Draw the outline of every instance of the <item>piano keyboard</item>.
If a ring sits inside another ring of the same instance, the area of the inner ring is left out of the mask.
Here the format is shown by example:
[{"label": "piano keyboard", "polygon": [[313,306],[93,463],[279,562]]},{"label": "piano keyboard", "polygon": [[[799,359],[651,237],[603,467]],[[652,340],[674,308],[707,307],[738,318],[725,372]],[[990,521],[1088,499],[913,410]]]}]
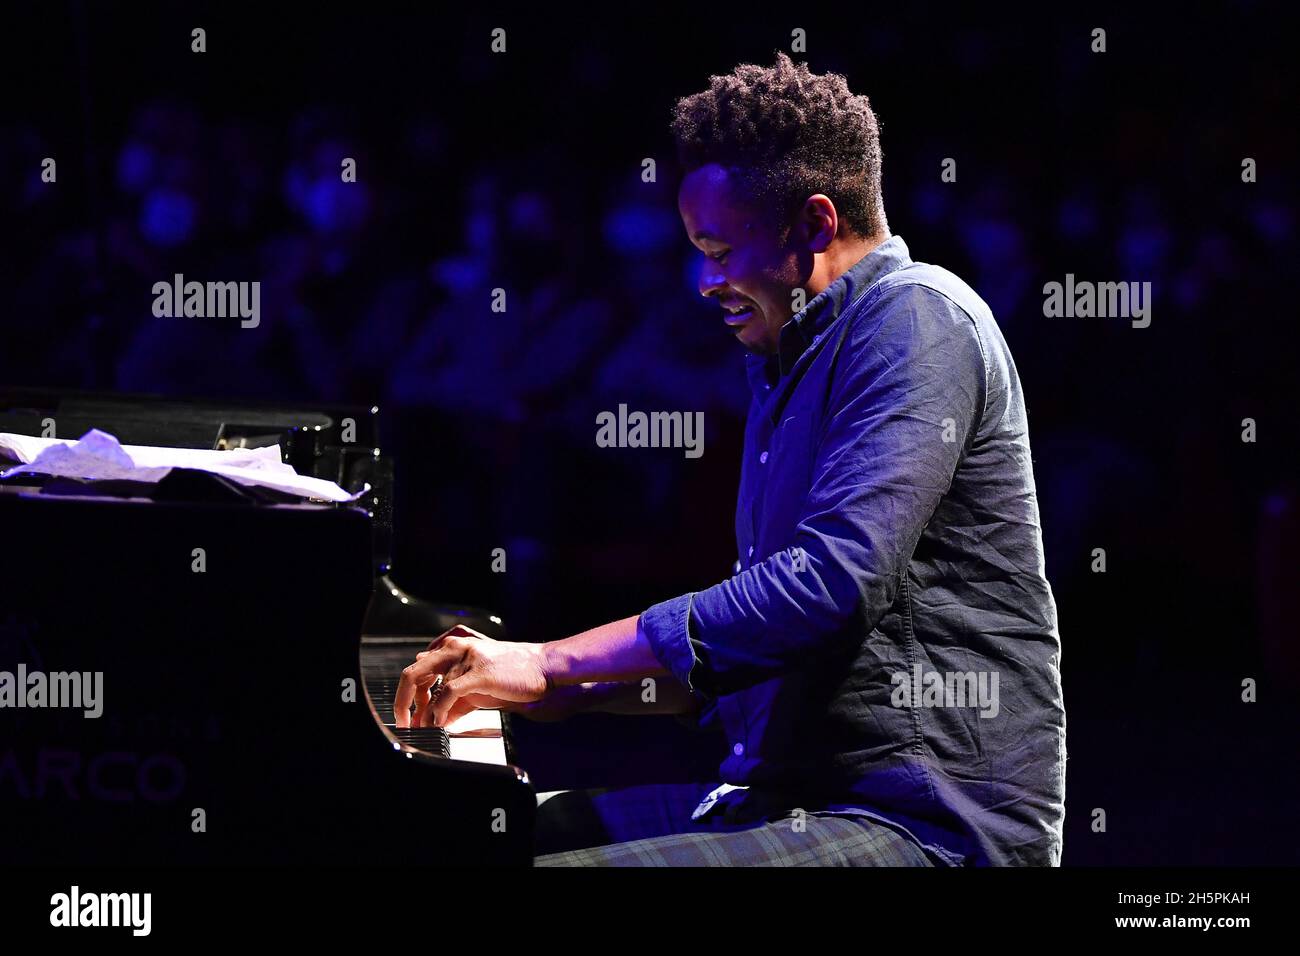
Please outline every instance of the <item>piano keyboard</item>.
[{"label": "piano keyboard", "polygon": [[360,652],[363,683],[382,724],[403,745],[438,757],[504,766],[508,764],[501,715],[498,711],[478,710],[464,716],[445,728],[399,728],[395,726],[393,707],[402,669],[414,661],[417,653],[425,648],[427,641],[416,642],[363,638]]}]

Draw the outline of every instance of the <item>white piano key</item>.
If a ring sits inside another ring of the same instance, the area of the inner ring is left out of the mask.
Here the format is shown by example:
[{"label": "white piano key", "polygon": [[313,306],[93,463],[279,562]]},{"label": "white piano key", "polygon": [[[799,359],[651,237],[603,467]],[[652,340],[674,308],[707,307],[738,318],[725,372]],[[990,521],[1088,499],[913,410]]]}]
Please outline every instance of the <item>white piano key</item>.
[{"label": "white piano key", "polygon": [[450,724],[445,728],[449,735],[453,735],[487,731],[494,731],[499,735],[502,730],[501,712],[494,710],[487,710],[479,709],[466,714]]},{"label": "white piano key", "polygon": [[507,764],[504,737],[450,737],[450,755],[452,759],[498,765],[503,766]]}]

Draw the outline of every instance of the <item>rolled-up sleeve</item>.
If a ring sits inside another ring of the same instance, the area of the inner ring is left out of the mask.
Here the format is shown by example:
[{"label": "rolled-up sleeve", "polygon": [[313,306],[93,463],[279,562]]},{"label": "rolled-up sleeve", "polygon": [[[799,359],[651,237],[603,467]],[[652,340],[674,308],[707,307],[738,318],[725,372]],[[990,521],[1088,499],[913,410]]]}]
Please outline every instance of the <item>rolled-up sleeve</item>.
[{"label": "rolled-up sleeve", "polygon": [[868,634],[893,603],[912,554],[981,422],[986,391],[985,355],[972,318],[941,293],[915,284],[886,291],[877,303],[849,317],[829,386],[808,489],[791,544],[717,585],[657,604],[644,612],[638,624],[660,662],[689,689],[709,697],[734,692],[792,669],[844,640]]},{"label": "rolled-up sleeve", "polygon": [[637,627],[641,634],[649,643],[657,659],[692,693],[697,692],[689,680],[696,661],[689,640],[689,619],[694,592],[653,605],[639,616]]}]

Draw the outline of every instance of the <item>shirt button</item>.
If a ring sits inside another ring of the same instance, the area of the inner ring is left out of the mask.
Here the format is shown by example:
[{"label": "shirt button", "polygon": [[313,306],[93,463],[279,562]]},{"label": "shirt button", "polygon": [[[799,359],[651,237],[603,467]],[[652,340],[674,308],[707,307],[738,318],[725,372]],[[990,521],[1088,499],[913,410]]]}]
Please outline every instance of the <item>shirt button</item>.
[{"label": "shirt button", "polygon": [[733,565],[732,572],[733,570],[733,574],[739,574],[742,568],[741,563],[738,559]]},{"label": "shirt button", "polygon": [[759,455],[760,464],[766,464],[768,459],[769,455],[768,451],[764,451]]},{"label": "shirt button", "polygon": [[732,749],[734,755],[738,757],[743,755],[745,749],[743,743],[735,743]]}]

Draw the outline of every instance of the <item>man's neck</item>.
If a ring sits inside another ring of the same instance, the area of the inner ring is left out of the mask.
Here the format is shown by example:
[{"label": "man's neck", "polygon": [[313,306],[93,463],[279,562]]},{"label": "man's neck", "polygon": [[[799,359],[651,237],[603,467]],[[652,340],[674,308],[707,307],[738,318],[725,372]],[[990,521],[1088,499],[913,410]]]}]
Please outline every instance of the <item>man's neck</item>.
[{"label": "man's neck", "polygon": [[815,256],[813,272],[805,286],[810,297],[818,295],[858,262],[890,238],[887,232],[867,239],[835,240],[825,252]]}]

